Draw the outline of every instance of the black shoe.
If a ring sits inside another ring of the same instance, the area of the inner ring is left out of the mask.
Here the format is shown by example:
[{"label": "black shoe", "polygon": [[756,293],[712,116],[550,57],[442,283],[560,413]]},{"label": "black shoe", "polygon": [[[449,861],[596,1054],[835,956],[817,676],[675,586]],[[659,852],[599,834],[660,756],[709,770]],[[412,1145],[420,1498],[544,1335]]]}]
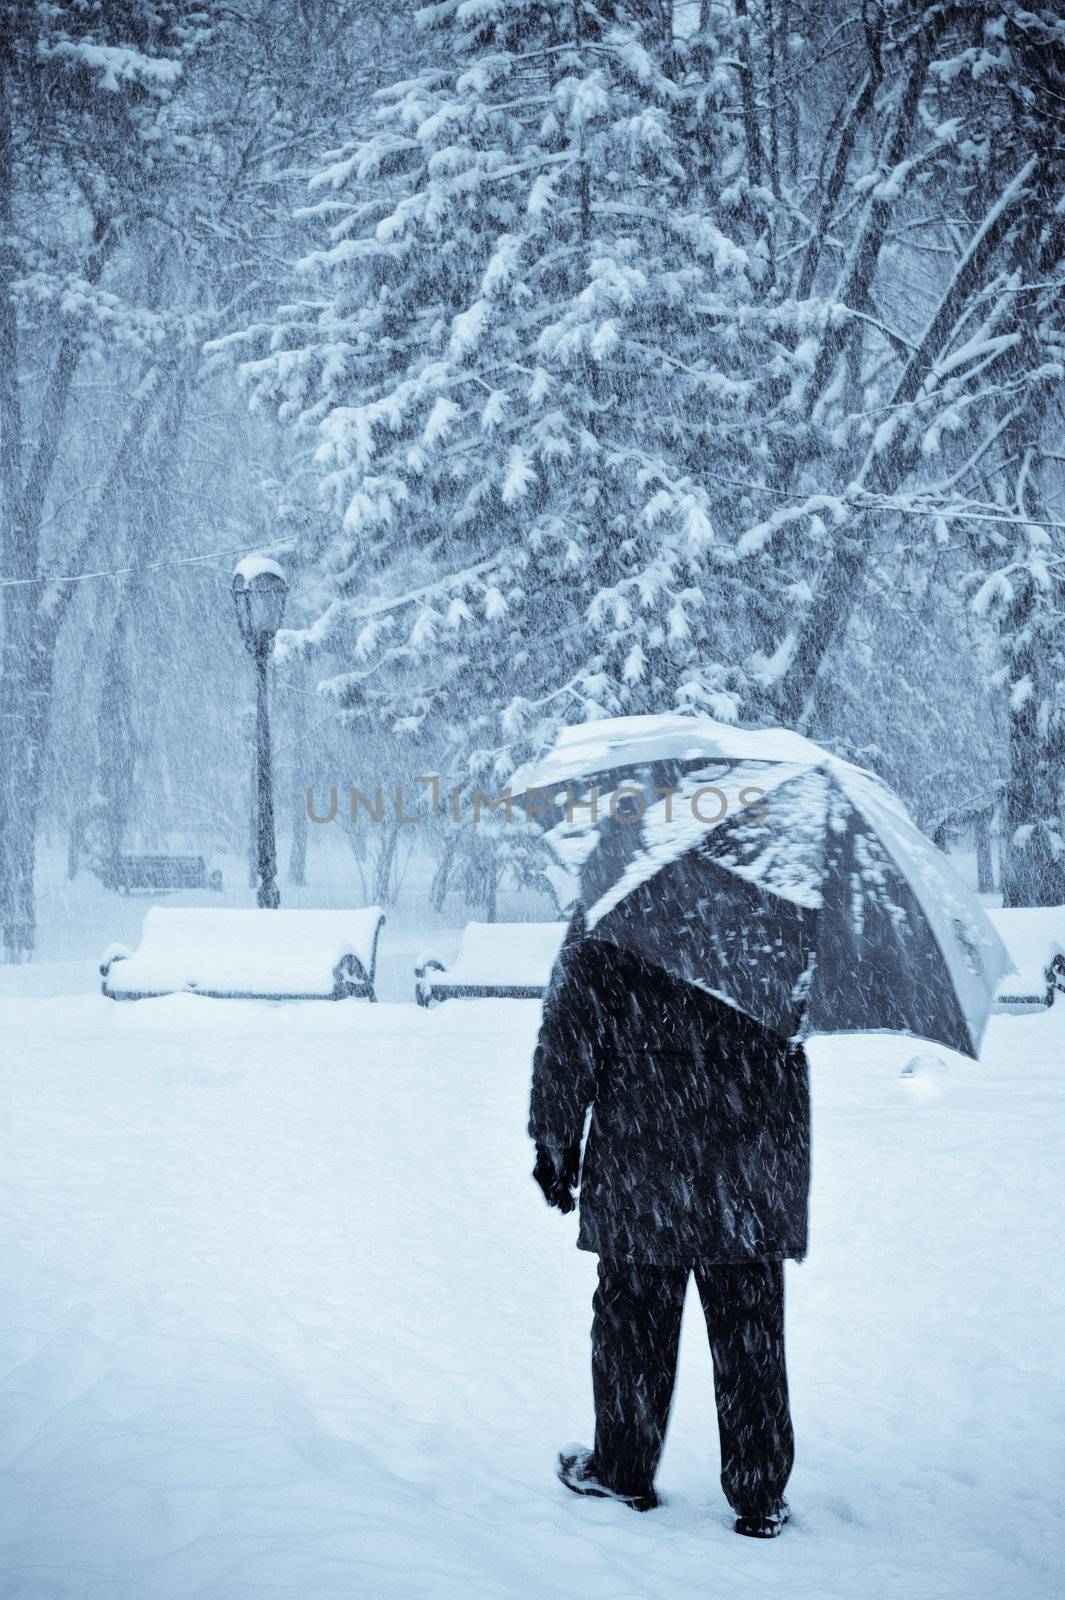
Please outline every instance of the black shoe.
[{"label": "black shoe", "polygon": [[733,1527],[737,1533],[747,1537],[763,1539],[777,1538],[790,1517],[790,1511],[786,1502],[782,1502],[777,1508],[767,1513],[751,1516],[738,1516]]},{"label": "black shoe", "polygon": [[619,1492],[606,1485],[597,1474],[591,1451],[583,1448],[572,1447],[560,1453],[557,1466],[557,1474],[561,1482],[572,1492],[577,1495],[611,1499],[627,1505],[640,1512],[650,1511],[662,1504],[653,1487],[641,1492],[629,1494]]}]

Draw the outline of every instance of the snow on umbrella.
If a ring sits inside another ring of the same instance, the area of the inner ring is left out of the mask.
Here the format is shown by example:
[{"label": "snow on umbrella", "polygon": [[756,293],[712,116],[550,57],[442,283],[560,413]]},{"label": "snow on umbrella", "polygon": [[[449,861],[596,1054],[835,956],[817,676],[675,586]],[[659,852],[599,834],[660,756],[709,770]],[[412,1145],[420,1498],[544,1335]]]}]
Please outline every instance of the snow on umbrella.
[{"label": "snow on umbrella", "polygon": [[610,719],[564,730],[548,756],[516,773],[511,787],[545,828],[560,857],[579,871],[586,930],[731,1003],[781,1035],[887,1030],[916,1035],[975,1057],[998,982],[1010,965],[1006,950],[977,899],[956,875],[943,854],[915,827],[901,803],[879,779],[786,729],[744,730],[703,718],[672,715]]}]

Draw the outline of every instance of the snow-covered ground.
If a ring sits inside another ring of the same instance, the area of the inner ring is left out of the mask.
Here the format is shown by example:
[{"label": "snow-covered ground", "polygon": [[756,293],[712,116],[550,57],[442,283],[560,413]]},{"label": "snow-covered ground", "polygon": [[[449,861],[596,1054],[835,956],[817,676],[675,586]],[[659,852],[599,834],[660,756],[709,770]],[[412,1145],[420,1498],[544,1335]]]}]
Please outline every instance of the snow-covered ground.
[{"label": "snow-covered ground", "polygon": [[814,1042],[815,1184],[811,1257],[788,1272],[790,1363],[799,1455],[790,1493],[796,1520],[777,1543],[737,1540],[720,1493],[709,1361],[697,1308],[690,1303],[674,1419],[660,1480],[669,1505],[649,1517],[567,1496],[552,1478],[556,1447],[592,1436],[587,1334],[595,1260],[574,1250],[575,1223],[547,1211],[530,1179],[524,1101],[538,1006],[528,1002],[453,1002],[430,1014],[409,1005],[216,1003],[183,996],[122,1006],[82,992],[73,967],[37,968],[36,985],[0,999],[0,1304],[0,1590],[5,1600],[364,1597],[375,1600],[657,1600],[766,1595],[834,1600],[1048,1600],[1063,1584],[1062,1428],[1065,1421],[1065,1289],[1061,1264],[1065,1011],[992,1019],[983,1064],[922,1062],[910,1078],[899,1073],[914,1047],[881,1037]]}]

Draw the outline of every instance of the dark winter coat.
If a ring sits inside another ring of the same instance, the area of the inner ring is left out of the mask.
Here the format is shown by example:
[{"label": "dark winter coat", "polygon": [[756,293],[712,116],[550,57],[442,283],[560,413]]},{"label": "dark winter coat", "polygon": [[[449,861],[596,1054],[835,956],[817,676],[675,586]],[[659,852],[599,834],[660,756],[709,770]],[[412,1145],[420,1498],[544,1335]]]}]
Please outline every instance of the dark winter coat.
[{"label": "dark winter coat", "polygon": [[529,1131],[533,1139],[560,1151],[580,1141],[589,1108],[592,1116],[581,1170],[579,1246],[601,1255],[665,1265],[716,1264],[803,1257],[807,1247],[810,1134],[808,1069],[802,1047],[788,1045],[736,1010],[608,943],[586,935],[579,915],[571,927],[550,979],[534,1058]]}]

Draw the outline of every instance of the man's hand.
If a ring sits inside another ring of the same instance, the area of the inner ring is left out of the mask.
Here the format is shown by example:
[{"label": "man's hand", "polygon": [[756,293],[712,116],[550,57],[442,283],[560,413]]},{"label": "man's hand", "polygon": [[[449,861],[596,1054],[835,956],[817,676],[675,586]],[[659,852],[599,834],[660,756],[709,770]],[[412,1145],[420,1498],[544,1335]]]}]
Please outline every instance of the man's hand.
[{"label": "man's hand", "polygon": [[580,1170],[581,1148],[579,1143],[561,1150],[545,1144],[536,1143],[536,1161],[532,1175],[541,1189],[548,1204],[566,1215],[575,1207],[574,1191],[578,1188]]}]

